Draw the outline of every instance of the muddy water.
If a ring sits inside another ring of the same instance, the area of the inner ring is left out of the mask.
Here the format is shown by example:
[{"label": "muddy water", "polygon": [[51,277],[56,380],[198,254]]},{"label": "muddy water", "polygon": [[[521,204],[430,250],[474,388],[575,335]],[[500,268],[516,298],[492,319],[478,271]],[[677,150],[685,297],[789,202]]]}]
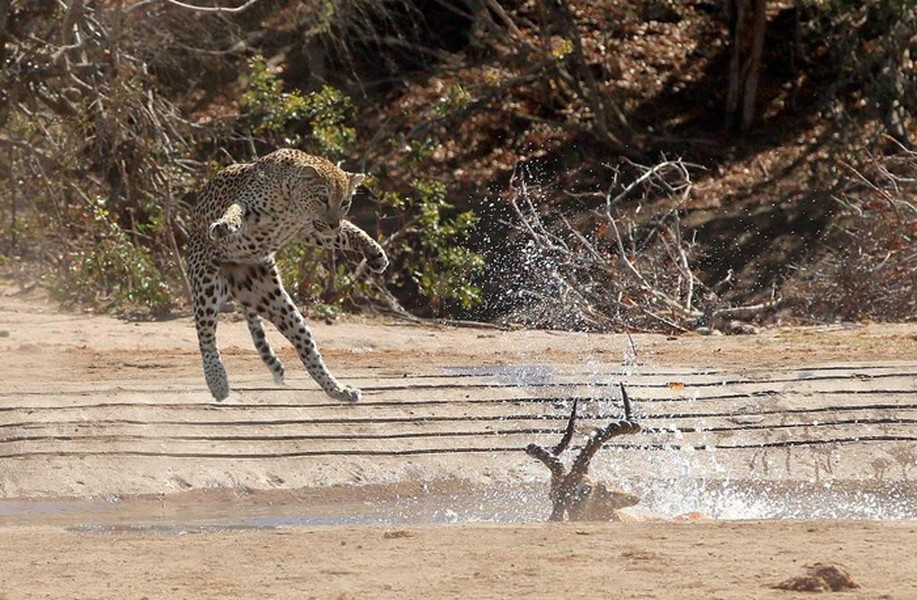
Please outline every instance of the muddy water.
[{"label": "muddy water", "polygon": [[[250,492],[235,490],[194,491],[172,496],[115,497],[57,500],[0,500],[0,526],[47,524],[61,526],[75,532],[109,534],[125,532],[158,535],[180,535],[252,528],[355,525],[425,525],[480,522],[525,523],[544,521],[550,509],[544,486],[533,484],[485,487],[457,481],[442,481],[425,484],[348,487],[290,491]],[[815,520],[832,519],[900,520],[917,518],[917,484],[906,482],[829,482],[825,483],[740,481],[724,482],[673,480],[639,483],[627,487],[641,496],[643,502],[629,511],[643,517],[669,519],[694,511],[720,520]]]}]

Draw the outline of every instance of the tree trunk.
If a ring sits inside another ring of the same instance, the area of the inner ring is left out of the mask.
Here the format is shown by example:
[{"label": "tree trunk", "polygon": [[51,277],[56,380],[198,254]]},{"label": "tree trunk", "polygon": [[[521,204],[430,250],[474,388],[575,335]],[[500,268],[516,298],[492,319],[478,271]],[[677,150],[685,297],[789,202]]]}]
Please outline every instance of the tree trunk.
[{"label": "tree trunk", "polygon": [[726,0],[726,9],[730,24],[730,41],[732,45],[732,54],[730,64],[730,77],[726,109],[726,127],[730,130],[744,132],[749,130],[755,119],[757,94],[766,25],[766,8],[767,0]]},{"label": "tree trunk", "polygon": [[886,33],[887,38],[888,56],[878,76],[879,83],[884,89],[886,100],[882,101],[883,116],[887,133],[906,149],[912,149],[909,133],[910,112],[907,106],[915,101],[908,96],[909,80],[913,75],[917,63],[911,55],[911,47],[917,47],[917,28],[917,8],[903,9],[898,21]]}]

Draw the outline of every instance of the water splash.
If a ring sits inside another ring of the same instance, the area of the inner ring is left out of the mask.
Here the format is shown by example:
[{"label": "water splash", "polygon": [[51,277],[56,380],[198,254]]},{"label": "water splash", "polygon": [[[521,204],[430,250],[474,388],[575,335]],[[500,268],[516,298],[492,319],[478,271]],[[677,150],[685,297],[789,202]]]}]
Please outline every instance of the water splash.
[{"label": "water splash", "polygon": [[[867,451],[857,446],[819,445],[740,451],[723,448],[724,438],[713,430],[714,420],[701,416],[691,421],[690,440],[679,427],[665,436],[659,446],[640,449],[608,448],[595,459],[591,472],[594,478],[642,498],[639,513],[668,520],[693,511],[721,520],[774,519],[812,520],[821,519],[905,520],[917,518],[917,483],[908,480],[908,468],[915,465],[915,453],[910,445],[886,445]],[[594,356],[585,358],[586,372],[578,375],[595,391],[587,394],[593,400],[582,405],[581,414],[600,419],[621,418],[620,400],[602,373],[609,371]],[[625,352],[621,368],[622,376],[639,376],[642,366]],[[687,390],[681,399],[688,407],[698,402],[697,391]],[[753,432],[767,442],[784,439],[765,429]],[[801,435],[818,440],[814,424]],[[553,410],[569,411],[569,406],[552,406]],[[882,433],[866,428],[865,433]],[[749,395],[749,403],[758,401]]]}]

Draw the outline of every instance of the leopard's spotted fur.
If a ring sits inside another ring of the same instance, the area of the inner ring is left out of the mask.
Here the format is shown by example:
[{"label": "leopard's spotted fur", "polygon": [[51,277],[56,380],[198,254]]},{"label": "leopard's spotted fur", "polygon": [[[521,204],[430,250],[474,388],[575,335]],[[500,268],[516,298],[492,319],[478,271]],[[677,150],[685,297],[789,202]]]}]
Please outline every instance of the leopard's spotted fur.
[{"label": "leopard's spotted fur", "polygon": [[229,384],[216,342],[215,334],[221,307],[230,295],[242,306],[255,347],[277,382],[283,382],[284,368],[266,340],[261,318],[267,318],[294,345],[306,369],[327,394],[338,400],[358,401],[360,390],[342,384],[328,371],[302,315],[284,289],[275,264],[275,253],[293,239],[315,247],[355,250],[362,253],[372,271],[381,272],[387,267],[388,260],[384,251],[366,232],[344,219],[350,207],[352,195],[365,176],[345,172],[327,160],[291,148],[274,152],[254,162],[230,166],[219,173],[205,186],[193,210],[188,247],[188,264],[195,320],[206,381],[214,398],[220,402],[228,396]]}]

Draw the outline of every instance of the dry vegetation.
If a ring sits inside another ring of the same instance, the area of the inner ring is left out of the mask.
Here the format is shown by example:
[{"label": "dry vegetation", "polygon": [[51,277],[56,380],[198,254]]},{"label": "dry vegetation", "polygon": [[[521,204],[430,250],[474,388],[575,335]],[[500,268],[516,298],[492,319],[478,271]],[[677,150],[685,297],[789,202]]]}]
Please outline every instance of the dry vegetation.
[{"label": "dry vegetation", "polygon": [[201,181],[221,166],[289,145],[330,156],[376,176],[354,219],[383,238],[395,265],[385,280],[352,275],[344,260],[293,248],[282,258],[300,301],[328,318],[343,309],[368,308],[593,330],[751,330],[744,322],[914,319],[917,154],[910,148],[915,135],[917,11],[908,0],[697,1],[437,0],[349,2],[254,0],[241,4],[147,0],[100,4],[83,0],[23,3],[0,0],[0,221],[0,253],[6,269],[43,278],[62,301],[121,312],[161,315],[184,307],[182,256],[185,211]]}]

